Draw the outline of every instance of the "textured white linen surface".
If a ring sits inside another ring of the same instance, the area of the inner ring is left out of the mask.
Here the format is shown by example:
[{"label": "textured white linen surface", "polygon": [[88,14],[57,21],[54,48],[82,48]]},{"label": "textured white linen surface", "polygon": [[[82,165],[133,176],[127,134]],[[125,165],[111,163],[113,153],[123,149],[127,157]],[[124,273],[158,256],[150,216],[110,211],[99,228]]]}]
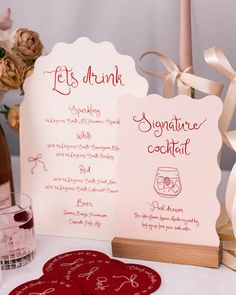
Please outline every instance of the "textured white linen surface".
[{"label": "textured white linen surface", "polygon": [[[155,269],[162,276],[162,284],[159,290],[152,294],[167,295],[225,295],[223,294],[231,295],[236,294],[236,273],[222,265],[219,269],[213,269],[193,266],[179,265],[155,262],[120,259],[124,262],[135,263],[140,263]],[[24,282],[38,278],[42,275],[42,267],[46,261],[54,256],[67,251],[71,251],[79,249],[89,249],[101,251],[111,256],[111,247],[109,242],[104,241],[84,240],[76,238],[69,238],[46,236],[36,236],[37,248],[37,253],[35,258],[29,265],[13,270],[3,271],[2,274],[3,279],[0,291],[0,295],[8,295],[11,290]],[[14,169],[14,177],[16,185],[16,190],[19,189],[19,159],[16,157],[12,157],[12,162]],[[223,181],[217,193],[222,196],[225,189],[227,178],[229,173],[224,171],[222,177]]]}]

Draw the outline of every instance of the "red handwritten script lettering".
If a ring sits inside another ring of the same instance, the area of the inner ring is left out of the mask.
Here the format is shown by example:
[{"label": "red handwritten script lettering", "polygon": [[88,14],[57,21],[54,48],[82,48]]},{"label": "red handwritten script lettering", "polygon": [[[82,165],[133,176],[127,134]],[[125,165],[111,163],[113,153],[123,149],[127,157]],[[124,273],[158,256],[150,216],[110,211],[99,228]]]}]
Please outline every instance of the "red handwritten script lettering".
[{"label": "red handwritten script lettering", "polygon": [[122,74],[119,73],[119,68],[116,64],[114,67],[114,73],[108,73],[110,74],[101,73],[103,74],[99,76],[92,70],[92,66],[89,66],[86,74],[83,78],[83,82],[86,84],[94,85],[95,84],[110,84],[114,86],[120,85],[121,86],[125,86],[125,85],[122,79]]},{"label": "red handwritten script lettering", "polygon": [[155,145],[157,146],[149,145],[148,148],[147,147],[149,153],[156,153],[165,154],[169,154],[174,157],[176,157],[176,155],[190,155],[190,151],[189,153],[188,148],[190,141],[189,137],[184,143],[180,143],[179,141],[175,141],[174,139],[170,140],[166,140],[166,143],[162,145]]},{"label": "red handwritten script lettering", "polygon": [[[199,130],[207,120],[205,119],[199,123],[197,122],[190,122],[180,117],[173,115],[171,119],[163,121],[157,120],[150,120],[144,111],[140,117],[134,115],[132,119],[137,124],[139,132],[146,133],[153,131],[153,135],[158,138],[161,138],[164,132],[190,132]],[[171,137],[171,139],[166,139],[165,143],[149,144],[147,148],[148,153],[153,154],[158,153],[164,155],[166,154],[175,157],[178,155],[184,155],[188,156],[192,153],[189,151],[189,147],[191,140],[190,138],[185,139],[183,143]]]},{"label": "red handwritten script lettering", "polygon": [[64,65],[59,65],[53,70],[45,71],[44,74],[53,74],[53,85],[52,90],[62,95],[67,96],[71,94],[72,89],[77,87],[82,84],[95,85],[99,85],[104,84],[116,87],[117,86],[125,86],[122,75],[120,72],[118,65],[115,65],[113,71],[109,73],[96,73],[90,64],[87,69],[85,75],[83,72],[79,83],[79,75],[74,73],[73,69],[68,67]]},{"label": "red handwritten script lettering", "polygon": [[98,277],[97,279],[96,286],[95,290],[98,291],[104,291],[107,289],[105,288],[109,288],[111,286],[107,284],[108,280],[106,277]]},{"label": "red handwritten script lettering", "polygon": [[52,90],[57,92],[62,95],[69,95],[71,92],[71,88],[75,88],[78,87],[79,83],[77,79],[76,80],[75,75],[72,69],[69,69],[65,66],[57,66],[55,70],[49,71],[45,71],[44,73],[50,74],[54,74],[54,77],[53,86]]},{"label": "red handwritten script lettering", "polygon": [[206,119],[199,123],[196,122],[192,123],[174,115],[172,117],[168,122],[168,120],[162,121],[157,120],[157,121],[148,119],[145,112],[143,112],[141,116],[142,117],[133,116],[133,121],[137,123],[138,123],[138,129],[142,132],[148,132],[154,129],[154,133],[155,137],[160,137],[162,136],[164,131],[172,131],[176,132],[183,131],[188,132],[186,131],[191,131],[200,129],[202,125],[206,122]]},{"label": "red handwritten script lettering", "polygon": [[92,117],[94,116],[96,117],[100,117],[101,115],[101,110],[95,107],[91,104],[90,105],[84,106],[78,106],[72,105],[68,107],[68,109],[71,113],[73,115],[79,117],[82,115],[88,115]]}]

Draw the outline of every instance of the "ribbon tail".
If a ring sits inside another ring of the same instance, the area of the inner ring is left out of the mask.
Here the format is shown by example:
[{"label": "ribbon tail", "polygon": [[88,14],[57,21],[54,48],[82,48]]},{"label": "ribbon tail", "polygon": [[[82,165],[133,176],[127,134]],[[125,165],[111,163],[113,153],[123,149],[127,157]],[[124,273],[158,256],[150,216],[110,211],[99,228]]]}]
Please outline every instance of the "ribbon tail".
[{"label": "ribbon tail", "polygon": [[223,250],[227,250],[234,251],[236,250],[236,240],[231,240],[227,241],[223,241],[222,244]]},{"label": "ribbon tail", "polygon": [[233,72],[234,74],[234,70],[225,55],[223,51],[218,47],[214,46],[204,51],[204,56],[206,63],[210,65],[212,67],[219,73],[231,80],[232,74]]},{"label": "ribbon tail", "polygon": [[223,111],[221,116],[219,122],[220,131],[223,133],[226,132],[229,126],[233,116],[235,110],[236,102],[235,94],[236,96],[236,82],[234,81],[231,82],[225,97],[224,102]]},{"label": "ribbon tail", "polygon": [[191,97],[191,87],[183,82],[182,80],[178,79],[177,84],[178,89],[178,93],[182,95],[186,95]]},{"label": "ribbon tail", "polygon": [[[206,62],[210,65],[217,71],[221,74],[226,77],[230,80],[230,84],[224,99],[224,105],[222,114],[219,120],[219,128],[222,134],[224,143],[230,148],[236,152],[236,131],[227,132],[231,122],[235,109],[236,104],[235,100],[236,90],[236,82],[235,80],[236,74],[230,63],[221,49],[217,47],[213,47],[205,51],[204,55]],[[236,271],[236,258],[235,254],[236,248],[236,242],[235,238],[236,234],[236,169],[236,163],[234,163],[229,179],[226,192],[225,201],[225,208],[227,213],[229,217],[232,222],[232,225],[226,224],[218,228],[218,233],[221,239],[223,247],[223,264]],[[221,222],[223,222],[223,217],[224,216],[220,216]],[[225,213],[222,211],[222,215]]]},{"label": "ribbon tail", "polygon": [[223,250],[223,258],[222,263],[233,270],[236,270],[236,257],[232,254],[229,252],[225,250]]},{"label": "ribbon tail", "polygon": [[174,71],[170,73],[166,78],[164,82],[164,86],[163,95],[165,98],[172,98],[174,96],[174,92],[175,82],[177,78],[178,72],[177,72]]},{"label": "ribbon tail", "polygon": [[218,219],[216,225],[216,229],[217,227],[218,231],[220,231],[225,228],[225,225],[229,223],[230,219],[225,206],[225,203],[221,204],[221,210],[220,215]]},{"label": "ribbon tail", "polygon": [[[234,235],[235,238],[236,236],[236,217],[235,219],[236,213],[236,193],[235,191],[234,196],[232,207],[231,213],[232,215],[232,220],[231,218],[232,222],[232,226]],[[234,215],[234,219],[233,217]]]},{"label": "ribbon tail", "polygon": [[235,163],[232,169],[232,170],[228,183],[226,192],[225,203],[226,209],[229,216],[232,221],[232,208],[234,200],[236,196],[235,190],[236,178],[236,163]]},{"label": "ribbon tail", "polygon": [[231,149],[234,151],[236,151],[236,130],[232,130],[234,131],[229,131],[224,133],[223,136],[223,140],[226,145]]},{"label": "ribbon tail", "polygon": [[224,87],[223,84],[197,76],[192,74],[183,72],[181,76],[181,80],[186,84],[190,86],[190,87],[205,93],[213,95],[220,96]]}]

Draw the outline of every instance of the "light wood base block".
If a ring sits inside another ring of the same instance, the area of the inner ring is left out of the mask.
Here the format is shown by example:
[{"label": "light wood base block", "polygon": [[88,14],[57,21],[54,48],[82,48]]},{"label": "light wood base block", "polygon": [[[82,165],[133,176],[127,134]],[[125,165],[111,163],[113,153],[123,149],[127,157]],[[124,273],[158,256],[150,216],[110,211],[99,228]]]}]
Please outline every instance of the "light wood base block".
[{"label": "light wood base block", "polygon": [[155,261],[172,263],[181,264],[186,264],[200,266],[210,267],[214,268],[218,268],[221,262],[221,248],[219,247],[203,246],[162,242],[130,239],[120,238],[117,237],[112,240],[112,248],[113,256],[118,257]]}]

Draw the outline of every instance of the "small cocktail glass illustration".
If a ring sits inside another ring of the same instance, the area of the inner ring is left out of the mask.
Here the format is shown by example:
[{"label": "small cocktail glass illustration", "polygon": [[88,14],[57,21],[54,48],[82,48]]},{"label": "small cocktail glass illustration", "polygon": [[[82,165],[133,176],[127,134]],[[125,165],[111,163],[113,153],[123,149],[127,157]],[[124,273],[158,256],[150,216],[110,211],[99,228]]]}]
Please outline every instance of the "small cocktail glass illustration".
[{"label": "small cocktail glass illustration", "polygon": [[167,198],[174,198],[178,196],[182,190],[181,182],[179,172],[177,168],[171,167],[159,167],[157,170],[154,182],[154,188],[157,193],[160,197]]}]

